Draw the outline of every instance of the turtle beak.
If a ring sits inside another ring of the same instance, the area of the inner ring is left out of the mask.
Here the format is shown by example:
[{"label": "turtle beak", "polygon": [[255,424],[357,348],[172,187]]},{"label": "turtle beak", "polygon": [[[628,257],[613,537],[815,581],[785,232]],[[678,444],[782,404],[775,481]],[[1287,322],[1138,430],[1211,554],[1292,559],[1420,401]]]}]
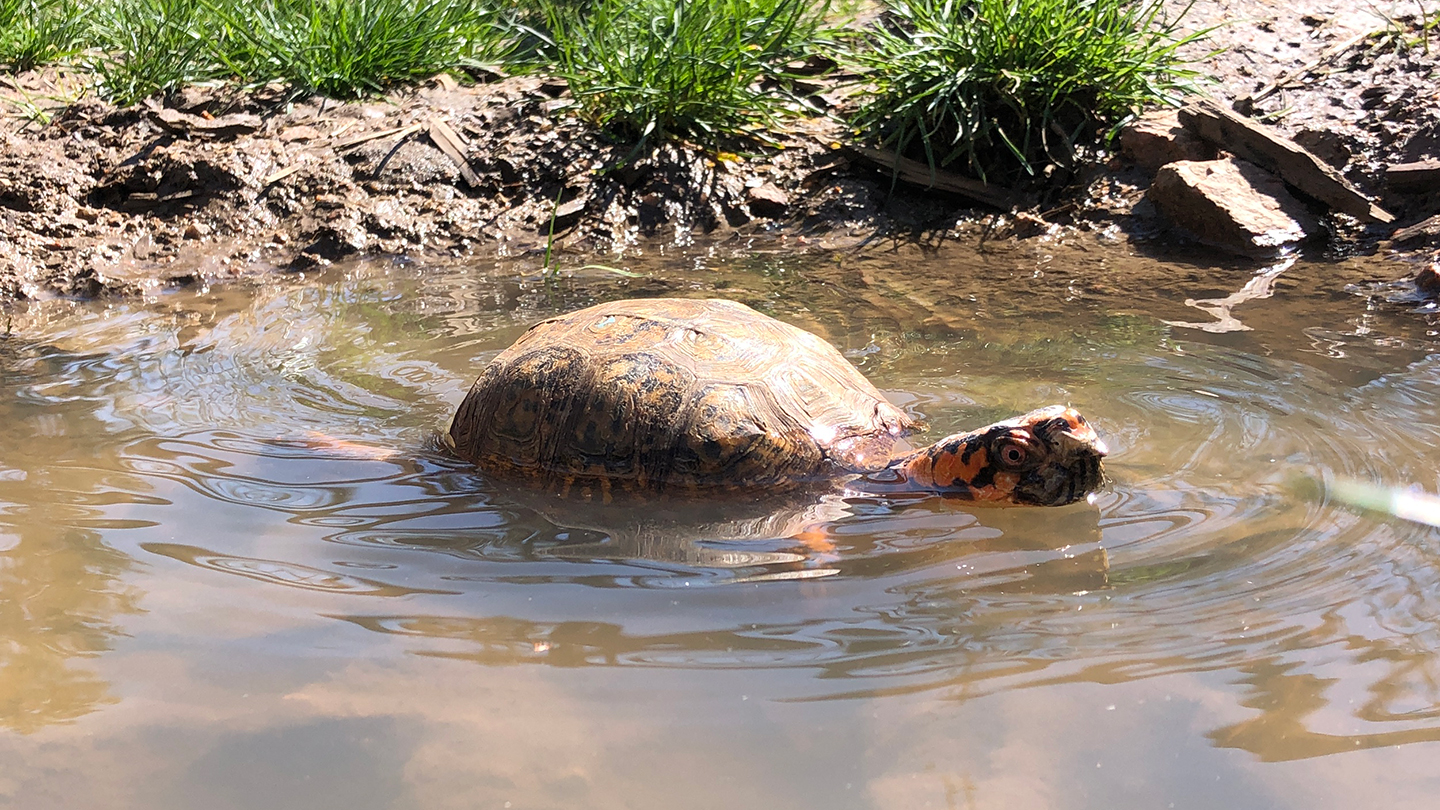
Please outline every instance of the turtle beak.
[{"label": "turtle beak", "polygon": [[1046,492],[1047,502],[1054,505],[1062,505],[1082,499],[1102,485],[1104,481],[1102,459],[1109,454],[1109,448],[1087,421],[1074,408],[1058,408],[1057,416],[1063,420],[1063,428],[1050,434],[1052,438],[1051,446],[1058,455],[1051,485]]},{"label": "turtle beak", "polygon": [[1060,412],[1060,417],[1065,423],[1065,428],[1060,434],[1074,441],[1078,449],[1082,448],[1102,458],[1109,454],[1109,449],[1105,442],[1101,440],[1092,426],[1074,408],[1066,407]]}]

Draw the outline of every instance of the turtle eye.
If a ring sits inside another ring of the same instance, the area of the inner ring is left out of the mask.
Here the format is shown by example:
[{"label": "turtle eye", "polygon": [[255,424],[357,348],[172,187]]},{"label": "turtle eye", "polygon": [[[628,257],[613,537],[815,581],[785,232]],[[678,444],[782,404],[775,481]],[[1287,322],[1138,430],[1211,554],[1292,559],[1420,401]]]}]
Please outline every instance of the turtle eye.
[{"label": "turtle eye", "polygon": [[1027,455],[1026,449],[1021,445],[1011,442],[1007,442],[1000,447],[999,452],[999,459],[1007,466],[1015,467],[1024,463]]}]

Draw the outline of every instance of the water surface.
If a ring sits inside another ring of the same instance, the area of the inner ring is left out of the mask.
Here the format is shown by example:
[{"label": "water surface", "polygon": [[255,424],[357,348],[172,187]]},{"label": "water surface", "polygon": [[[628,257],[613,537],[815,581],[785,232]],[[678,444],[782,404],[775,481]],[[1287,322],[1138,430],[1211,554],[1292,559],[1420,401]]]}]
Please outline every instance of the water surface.
[{"label": "water surface", "polygon": [[[547,280],[523,263],[436,267],[375,260],[273,285],[190,290],[133,302],[48,303],[17,314],[0,356],[0,801],[19,808],[912,808],[1273,808],[1432,807],[1440,778],[1440,540],[1436,530],[1343,508],[1311,482],[1344,477],[1400,486],[1440,487],[1440,352],[1433,315],[1350,286],[1398,270],[1374,259],[1255,267],[1157,261],[1095,244],[1032,243],[988,252],[885,250],[813,258],[704,248],[629,263],[633,277],[590,268]],[[1091,503],[1056,509],[981,509],[934,497],[896,501],[836,494],[780,505],[579,510],[504,489],[430,448],[479,367],[539,318],[600,300],[654,294],[731,297],[825,336],[892,398],[942,435],[1057,401],[1089,414],[1112,448],[1111,485]]]}]

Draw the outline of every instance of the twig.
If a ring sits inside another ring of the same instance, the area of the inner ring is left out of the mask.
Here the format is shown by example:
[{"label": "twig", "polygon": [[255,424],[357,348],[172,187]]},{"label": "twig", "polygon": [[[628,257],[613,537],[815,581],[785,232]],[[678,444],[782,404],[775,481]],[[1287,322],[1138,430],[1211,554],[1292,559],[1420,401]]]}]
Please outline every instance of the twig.
[{"label": "twig", "polygon": [[303,163],[297,163],[291,166],[273,173],[262,179],[262,186],[268,186],[298,172],[307,165]]},{"label": "twig", "polygon": [[335,151],[343,151],[373,140],[383,139],[392,136],[398,136],[402,139],[425,128],[421,123],[407,126],[367,133],[348,140],[334,146]]},{"label": "twig", "polygon": [[470,165],[465,155],[465,145],[458,135],[443,119],[435,118],[430,121],[428,134],[431,140],[442,152],[448,156],[457,167],[463,179],[472,188],[480,186],[480,178]]},{"label": "twig", "polygon": [[919,186],[958,194],[1001,210],[1011,210],[1019,197],[1011,190],[929,166],[924,162],[896,155],[891,152],[856,146],[848,147],[862,157],[886,169],[891,170],[898,179]]}]

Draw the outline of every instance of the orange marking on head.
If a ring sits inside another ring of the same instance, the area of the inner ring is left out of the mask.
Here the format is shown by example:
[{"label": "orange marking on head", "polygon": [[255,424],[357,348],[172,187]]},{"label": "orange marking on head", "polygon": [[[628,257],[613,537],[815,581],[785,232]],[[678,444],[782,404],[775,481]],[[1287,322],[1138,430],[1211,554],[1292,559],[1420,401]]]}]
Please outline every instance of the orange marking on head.
[{"label": "orange marking on head", "polygon": [[1006,501],[1010,500],[1019,481],[1019,475],[1012,472],[1001,472],[995,474],[993,484],[982,489],[972,490],[975,500],[984,501]]},{"label": "orange marking on head", "polygon": [[932,485],[940,487],[954,486],[956,482],[967,483],[973,480],[988,463],[988,454],[984,448],[977,448],[970,456],[969,463],[962,462],[963,448],[961,452],[940,452],[936,454],[932,472]]},{"label": "orange marking on head", "polygon": [[933,487],[933,471],[934,459],[929,452],[922,452],[913,455],[902,467],[904,478],[911,486],[923,488]]}]

